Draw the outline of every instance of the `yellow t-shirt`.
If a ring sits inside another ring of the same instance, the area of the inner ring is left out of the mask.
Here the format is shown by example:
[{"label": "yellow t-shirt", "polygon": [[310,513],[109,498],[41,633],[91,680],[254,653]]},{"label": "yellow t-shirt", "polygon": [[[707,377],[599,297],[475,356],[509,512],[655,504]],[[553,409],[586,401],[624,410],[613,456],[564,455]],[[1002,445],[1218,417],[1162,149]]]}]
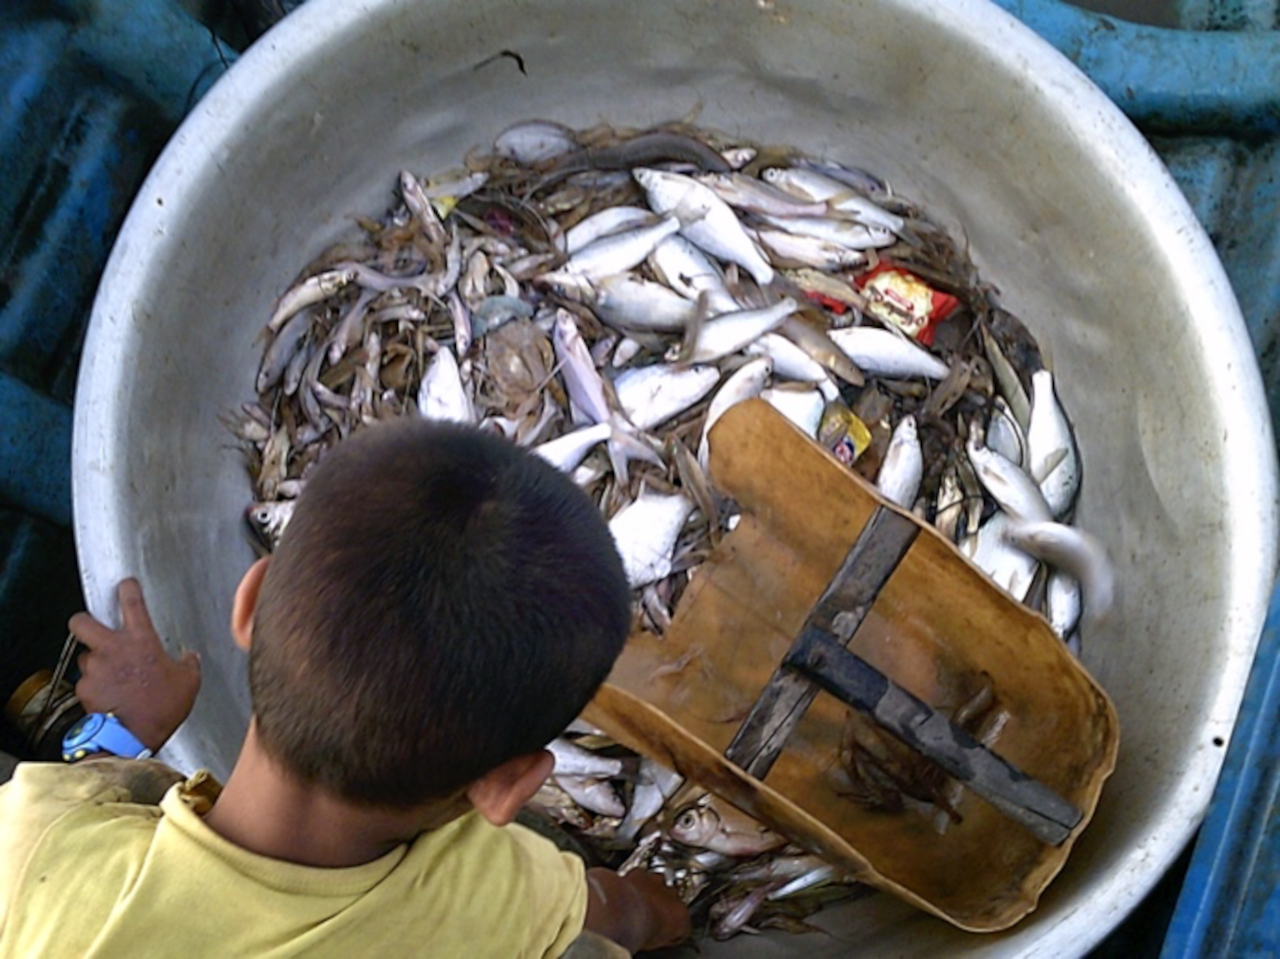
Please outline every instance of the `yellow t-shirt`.
[{"label": "yellow t-shirt", "polygon": [[263,857],[232,844],[208,828],[201,819],[201,776],[170,786],[158,806],[135,801],[147,792],[146,778],[167,771],[158,764],[109,759],[73,765],[23,763],[0,796],[0,956],[252,956],[364,956],[503,957],[560,955],[582,930],[587,898],[583,862],[521,826],[494,827],[474,812],[368,863],[346,869],[309,867]]}]

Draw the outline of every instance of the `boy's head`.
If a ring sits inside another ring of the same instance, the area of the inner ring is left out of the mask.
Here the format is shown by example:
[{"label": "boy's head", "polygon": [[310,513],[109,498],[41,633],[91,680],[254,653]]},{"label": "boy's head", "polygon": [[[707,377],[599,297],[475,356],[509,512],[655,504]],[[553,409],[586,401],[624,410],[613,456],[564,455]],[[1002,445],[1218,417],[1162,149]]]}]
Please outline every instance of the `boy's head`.
[{"label": "boy's head", "polygon": [[253,612],[249,675],[258,738],[267,754],[294,774],[347,800],[408,807],[449,796],[510,758],[539,750],[574,718],[597,689],[619,654],[630,624],[630,594],[608,527],[588,497],[549,464],[502,439],[457,425],[408,418],[368,428],[334,447],[310,477],[286,532],[265,573]]}]

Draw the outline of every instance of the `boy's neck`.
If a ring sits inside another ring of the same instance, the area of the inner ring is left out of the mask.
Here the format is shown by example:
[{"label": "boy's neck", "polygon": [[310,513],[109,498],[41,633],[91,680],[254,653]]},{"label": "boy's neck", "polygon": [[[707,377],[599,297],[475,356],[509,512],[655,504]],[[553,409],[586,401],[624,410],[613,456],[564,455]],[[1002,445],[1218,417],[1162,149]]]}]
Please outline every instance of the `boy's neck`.
[{"label": "boy's neck", "polygon": [[465,798],[406,810],[355,804],[291,776],[263,751],[252,720],[239,758],[215,805],[203,819],[215,832],[236,845],[263,856],[304,865],[333,868],[355,866],[375,860],[424,831],[440,827],[468,809]]}]

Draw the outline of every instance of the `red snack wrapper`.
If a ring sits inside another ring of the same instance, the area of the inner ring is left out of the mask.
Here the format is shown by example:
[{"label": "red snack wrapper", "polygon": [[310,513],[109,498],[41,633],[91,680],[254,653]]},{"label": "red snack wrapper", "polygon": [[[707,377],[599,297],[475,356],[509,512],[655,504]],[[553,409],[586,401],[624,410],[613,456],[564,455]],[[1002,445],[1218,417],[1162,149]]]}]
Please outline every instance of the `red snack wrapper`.
[{"label": "red snack wrapper", "polygon": [[906,269],[883,262],[874,269],[856,278],[855,282],[869,301],[868,311],[886,323],[890,323],[924,345],[932,345],[937,324],[947,319],[960,304],[956,297],[933,289]]},{"label": "red snack wrapper", "polygon": [[838,315],[843,315],[849,311],[850,307],[845,303],[815,291],[805,291],[805,296],[813,302]]}]

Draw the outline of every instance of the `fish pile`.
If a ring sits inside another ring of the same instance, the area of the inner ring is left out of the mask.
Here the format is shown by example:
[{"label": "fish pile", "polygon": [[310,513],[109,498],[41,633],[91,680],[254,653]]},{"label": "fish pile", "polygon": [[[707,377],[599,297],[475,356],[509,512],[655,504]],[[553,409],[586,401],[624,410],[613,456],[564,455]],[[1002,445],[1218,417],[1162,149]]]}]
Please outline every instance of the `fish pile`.
[{"label": "fish pile", "polygon": [[697,785],[646,757],[638,757],[580,720],[548,746],[555,758],[555,771],[523,811],[519,820],[580,854],[589,866],[608,866],[623,874],[640,867],[655,872],[690,905],[695,927],[718,939],[727,939],[741,931],[774,928],[794,932],[809,931],[804,919],[824,906],[866,894],[870,889]]},{"label": "fish pile", "polygon": [[[960,245],[911,201],[868,172],[789,149],[758,147],[679,123],[639,132],[604,126],[578,131],[544,120],[505,129],[490,152],[428,179],[402,170],[397,203],[381,217],[359,217],[359,236],[324,251],[282,295],[268,321],[254,400],[228,420],[245,452],[254,500],[246,513],[265,550],[277,543],[310,470],[330,446],[369,422],[408,414],[457,421],[502,434],[566,472],[593,497],[610,526],[635,595],[637,627],[663,633],[690,578],[736,521],[736,508],[707,477],[708,430],[732,404],[760,396],[895,503],[929,521],[1014,598],[1042,611],[1075,652],[1080,632],[1105,617],[1114,592],[1112,570],[1099,541],[1070,523],[1082,467],[1071,425],[1034,337],[980,277]],[[671,774],[605,743],[608,773],[569,772],[566,757],[536,805],[616,864],[637,856],[714,910],[717,934],[769,918],[768,904],[792,902],[790,887],[818,868],[784,843],[740,853],[697,842],[678,824],[732,818],[706,794],[691,795]],[[848,748],[850,769],[868,765],[855,743]],[[828,867],[818,887],[839,880]]]}]

